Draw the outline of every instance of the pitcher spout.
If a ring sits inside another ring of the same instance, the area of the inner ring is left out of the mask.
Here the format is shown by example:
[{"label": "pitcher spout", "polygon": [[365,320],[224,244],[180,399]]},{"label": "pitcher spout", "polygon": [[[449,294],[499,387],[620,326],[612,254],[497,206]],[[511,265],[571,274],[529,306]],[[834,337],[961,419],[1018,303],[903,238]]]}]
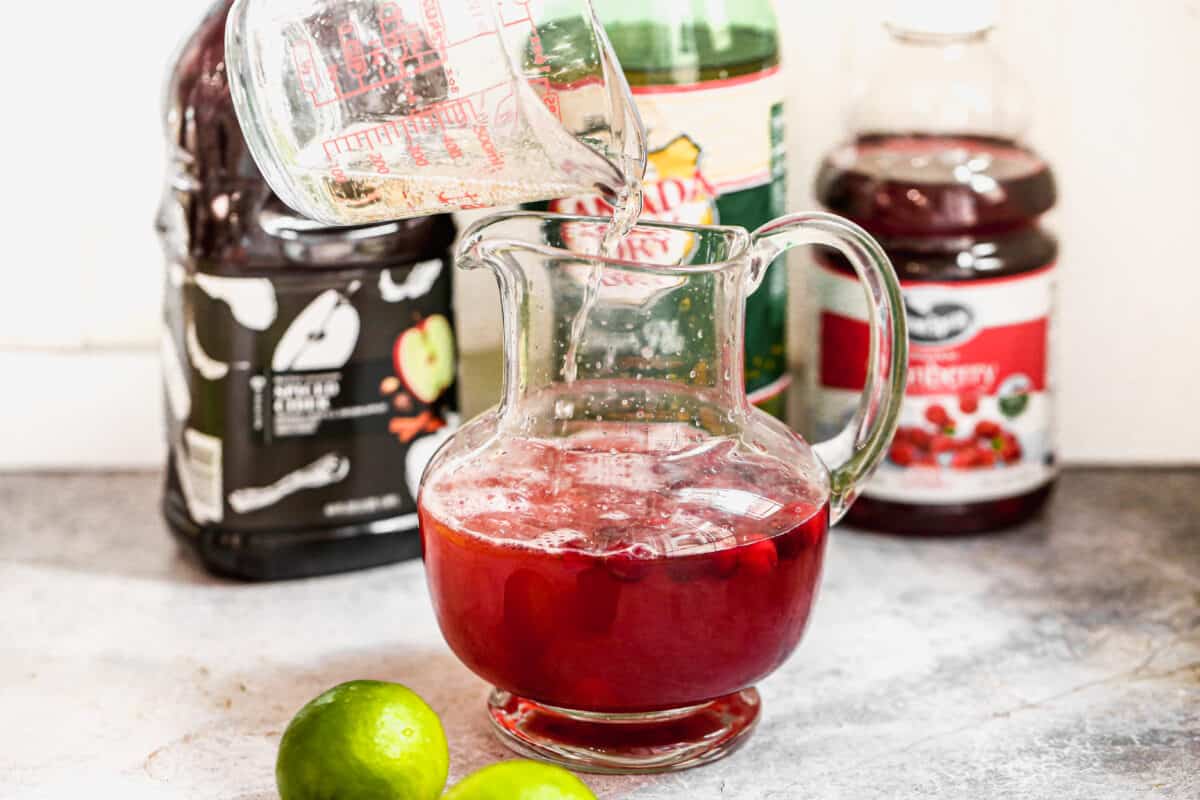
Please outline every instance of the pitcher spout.
[{"label": "pitcher spout", "polygon": [[743,325],[747,283],[752,270],[748,234],[740,228],[700,227],[659,223],[635,226],[610,258],[597,255],[611,219],[517,211],[488,217],[469,227],[460,240],[457,263],[464,268],[488,267],[495,274],[503,307],[505,366],[504,403],[534,402],[560,408],[553,416],[584,414],[617,420],[631,413],[628,409],[671,406],[673,416],[713,418],[712,408],[723,409],[718,416],[742,415],[749,406],[743,388]]}]

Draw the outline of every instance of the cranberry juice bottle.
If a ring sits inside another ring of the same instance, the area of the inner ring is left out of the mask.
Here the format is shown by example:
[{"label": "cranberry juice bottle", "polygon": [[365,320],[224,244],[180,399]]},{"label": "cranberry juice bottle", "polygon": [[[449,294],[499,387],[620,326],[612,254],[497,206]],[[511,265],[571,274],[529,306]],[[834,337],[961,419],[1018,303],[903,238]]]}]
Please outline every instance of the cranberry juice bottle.
[{"label": "cranberry juice bottle", "polygon": [[[914,534],[951,534],[988,530],[1015,524],[1032,516],[1046,501],[1055,475],[1048,345],[1057,245],[1039,222],[1056,201],[1055,181],[1047,164],[1019,141],[1026,122],[1023,85],[1010,74],[987,45],[992,18],[984,3],[963,3],[931,13],[919,2],[907,4],[889,23],[890,51],[852,115],[852,139],[826,157],[817,180],[817,195],[827,209],[855,220],[879,239],[893,261],[904,290],[910,337],[909,381],[900,426],[888,457],[847,517],[851,524],[873,529]],[[839,428],[853,411],[863,382],[867,343],[866,318],[850,268],[835,254],[820,254],[817,272],[821,300],[815,424],[818,439]]]},{"label": "cranberry juice bottle", "polygon": [[[450,647],[475,673],[507,691],[558,707],[612,713],[649,711],[697,704],[742,690],[774,670],[795,647],[805,627],[819,579],[829,516],[827,502],[795,500],[813,493],[801,470],[725,442],[687,459],[665,457],[663,427],[598,431],[599,437],[516,441],[507,446],[503,462],[472,462],[422,490],[419,509],[427,575],[439,623]],[[688,440],[689,430],[681,424],[672,445]]]}]

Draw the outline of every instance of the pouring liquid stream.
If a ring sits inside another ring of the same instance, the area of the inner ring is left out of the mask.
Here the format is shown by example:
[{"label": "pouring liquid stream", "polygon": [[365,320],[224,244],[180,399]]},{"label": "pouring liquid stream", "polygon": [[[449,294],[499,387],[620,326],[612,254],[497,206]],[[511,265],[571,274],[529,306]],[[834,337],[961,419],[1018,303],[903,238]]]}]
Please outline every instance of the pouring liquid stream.
[{"label": "pouring liquid stream", "polygon": [[[641,182],[628,162],[625,171],[625,183],[615,203],[612,220],[604,231],[599,248],[599,255],[603,258],[615,258],[622,241],[635,225],[642,212],[643,191]],[[576,381],[578,369],[578,350],[583,338],[589,316],[598,299],[600,285],[604,265],[599,261],[593,261],[589,268],[581,305],[572,319],[562,370],[563,379],[568,385]]]}]

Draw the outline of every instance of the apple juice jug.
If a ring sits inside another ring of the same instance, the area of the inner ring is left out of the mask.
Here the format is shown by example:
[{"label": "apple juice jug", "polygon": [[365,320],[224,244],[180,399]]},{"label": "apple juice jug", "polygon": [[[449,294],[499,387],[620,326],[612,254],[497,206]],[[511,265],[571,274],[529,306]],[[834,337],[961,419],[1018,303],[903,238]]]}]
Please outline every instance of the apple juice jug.
[{"label": "apple juice jug", "polygon": [[449,249],[456,230],[445,214],[351,229],[322,227],[293,213],[272,194],[249,156],[232,107],[224,62],[225,21],[231,1],[218,2],[182,48],[167,87],[167,133],[172,162],[158,222],[167,260],[162,361],[169,452],[163,510],[172,531],[211,571],[248,579],[286,578],[351,569],[420,555],[415,502],[416,486],[428,458],[456,423],[455,364]]},{"label": "apple juice jug", "polygon": [[[827,208],[856,221],[878,238],[895,266],[904,291],[910,338],[910,369],[900,425],[888,456],[847,518],[853,525],[913,534],[948,534],[986,530],[1015,524],[1032,516],[1047,500],[1055,475],[1052,422],[1052,379],[1048,355],[1057,244],[1039,222],[1056,200],[1055,181],[1047,164],[1020,140],[1028,121],[1025,86],[998,58],[987,39],[994,20],[990,3],[976,1],[953,4],[921,2],[901,3],[887,24],[890,39],[884,59],[851,114],[851,139],[826,156],[817,180],[817,196]],[[863,380],[862,365],[867,346],[867,327],[849,266],[833,252],[819,256],[820,336],[814,434],[836,429],[855,406]]]}]

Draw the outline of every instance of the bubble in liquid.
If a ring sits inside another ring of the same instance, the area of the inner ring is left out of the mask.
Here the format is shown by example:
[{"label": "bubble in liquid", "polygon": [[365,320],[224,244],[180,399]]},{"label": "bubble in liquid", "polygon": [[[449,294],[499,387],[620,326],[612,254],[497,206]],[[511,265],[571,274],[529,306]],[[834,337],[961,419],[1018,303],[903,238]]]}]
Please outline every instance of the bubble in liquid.
[{"label": "bubble in liquid", "polygon": [[575,409],[573,402],[564,398],[561,398],[555,401],[554,412],[555,418],[559,420],[567,420],[573,418]]},{"label": "bubble in liquid", "polygon": [[643,359],[649,359],[653,357],[654,353],[653,347],[646,346],[640,349],[640,354]]},{"label": "bubble in liquid", "polygon": [[692,517],[686,514],[678,514],[680,527],[672,526],[673,532],[669,534],[670,550],[676,554],[690,554],[712,552],[737,546],[738,540],[732,529],[712,523],[700,516]]},{"label": "bubble in liquid", "polygon": [[693,380],[696,379],[697,375],[697,371],[695,369],[691,369],[689,373],[689,378]]},{"label": "bubble in liquid", "polygon": [[667,548],[662,545],[662,543],[653,539],[646,539],[609,552],[625,554],[636,559],[652,559],[660,557],[667,554]]},{"label": "bubble in liquid", "polygon": [[541,533],[534,538],[532,543],[540,548],[547,550],[576,549],[581,550],[587,549],[588,537],[578,529],[562,528]]},{"label": "bubble in liquid", "polygon": [[594,551],[610,556],[618,555],[633,559],[651,559],[660,557],[669,553],[669,538],[663,533],[646,531],[632,532],[624,525],[598,527],[591,542]]}]

